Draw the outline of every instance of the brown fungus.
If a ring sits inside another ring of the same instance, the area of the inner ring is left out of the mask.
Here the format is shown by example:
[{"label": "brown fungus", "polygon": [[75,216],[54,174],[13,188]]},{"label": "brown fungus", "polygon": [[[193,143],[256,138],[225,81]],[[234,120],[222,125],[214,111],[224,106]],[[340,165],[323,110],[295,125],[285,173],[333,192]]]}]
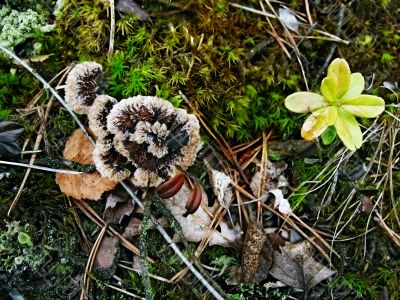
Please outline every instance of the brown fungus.
[{"label": "brown fungus", "polygon": [[105,138],[109,133],[107,129],[107,117],[112,108],[117,102],[117,100],[109,96],[105,95],[97,96],[90,109],[88,113],[89,125],[90,128],[97,138]]},{"label": "brown fungus", "polygon": [[75,112],[79,114],[87,114],[90,108],[97,97],[96,93],[102,76],[102,67],[100,64],[93,62],[82,62],[84,63],[77,64],[70,72],[67,77],[65,89],[65,97],[66,101]]},{"label": "brown fungus", "polygon": [[[133,184],[142,187],[148,187],[157,186],[168,178],[177,174],[179,169],[186,170],[194,161],[200,144],[199,127],[198,121],[194,115],[188,114],[184,109],[176,109],[167,101],[156,97],[142,96],[136,96],[121,101],[113,106],[107,118],[107,125],[108,135],[98,136],[94,153],[94,159],[97,169],[102,175],[114,180],[121,180],[130,176]],[[95,122],[99,125],[101,117]],[[91,118],[90,122],[95,121]]]}]

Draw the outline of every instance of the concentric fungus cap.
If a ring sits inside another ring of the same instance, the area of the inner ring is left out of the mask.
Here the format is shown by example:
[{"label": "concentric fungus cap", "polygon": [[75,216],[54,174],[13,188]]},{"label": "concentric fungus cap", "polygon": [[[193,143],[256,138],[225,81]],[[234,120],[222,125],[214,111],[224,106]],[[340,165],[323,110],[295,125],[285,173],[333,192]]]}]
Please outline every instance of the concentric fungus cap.
[{"label": "concentric fungus cap", "polygon": [[65,89],[65,95],[66,101],[75,112],[79,114],[87,114],[90,108],[97,96],[96,92],[97,92],[99,84],[101,80],[102,74],[102,67],[100,64],[93,62],[82,62],[84,63],[77,64],[70,72],[67,77]]},{"label": "concentric fungus cap", "polygon": [[[176,175],[179,169],[185,170],[194,162],[200,144],[199,127],[198,121],[194,115],[188,114],[184,109],[176,109],[167,101],[156,97],[142,96],[125,99],[114,105],[107,116],[107,127],[108,135],[103,131],[99,133],[94,154],[94,159],[97,169],[102,175],[114,180],[121,180],[131,176],[132,183],[137,186],[144,187],[156,186],[170,177]],[[91,128],[104,130],[104,118],[97,117],[96,122],[94,116],[98,116],[97,113],[90,113]],[[95,103],[105,103],[112,100],[96,99]]]},{"label": "concentric fungus cap", "polygon": [[107,127],[107,117],[110,112],[112,108],[118,101],[110,96],[104,95],[97,96],[89,110],[88,115],[89,123],[89,127],[96,136],[98,138],[105,138],[109,133]]}]

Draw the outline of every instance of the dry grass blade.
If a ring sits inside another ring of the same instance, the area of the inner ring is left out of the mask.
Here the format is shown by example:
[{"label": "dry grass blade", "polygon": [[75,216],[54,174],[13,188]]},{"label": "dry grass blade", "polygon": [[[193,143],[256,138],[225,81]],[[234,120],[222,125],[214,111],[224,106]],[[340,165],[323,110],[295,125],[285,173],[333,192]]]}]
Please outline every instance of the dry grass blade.
[{"label": "dry grass blade", "polygon": [[108,57],[110,58],[112,56],[114,47],[115,26],[115,5],[114,0],[109,0],[110,4],[110,9],[111,13],[110,16],[110,35],[109,42]]},{"label": "dry grass blade", "polygon": [[83,284],[82,291],[80,296],[80,300],[84,300],[86,298],[85,296],[89,295],[90,277],[88,276],[89,272],[91,272],[98,249],[102,239],[107,230],[107,225],[108,224],[104,225],[97,238],[93,246],[88,259],[83,277]]},{"label": "dry grass blade", "polygon": [[[84,172],[70,170],[62,169],[55,169],[36,165],[30,164],[21,163],[8,161],[4,161],[0,160],[0,164],[7,165],[23,167],[30,169],[35,169],[39,170],[52,172],[56,173],[60,173],[76,175],[82,174]],[[14,206],[15,208],[16,201],[13,201],[12,205],[10,207],[8,214],[10,213],[13,208]]]},{"label": "dry grass blade", "polygon": [[376,213],[377,217],[375,217],[375,219],[379,225],[388,235],[397,246],[400,247],[400,235],[395,232],[389,227],[386,224],[382,218],[379,213]]},{"label": "dry grass blade", "polygon": [[305,4],[307,17],[308,20],[310,25],[313,25],[313,22],[310,11],[309,4],[308,0],[305,0]]},{"label": "dry grass blade", "polygon": [[[154,275],[149,273],[148,276],[154,279],[164,282],[168,283],[172,283],[172,281],[166,278],[160,276]],[[142,274],[142,271],[139,269],[132,268],[120,263],[120,264],[117,265],[125,269],[130,270],[139,274]]]}]

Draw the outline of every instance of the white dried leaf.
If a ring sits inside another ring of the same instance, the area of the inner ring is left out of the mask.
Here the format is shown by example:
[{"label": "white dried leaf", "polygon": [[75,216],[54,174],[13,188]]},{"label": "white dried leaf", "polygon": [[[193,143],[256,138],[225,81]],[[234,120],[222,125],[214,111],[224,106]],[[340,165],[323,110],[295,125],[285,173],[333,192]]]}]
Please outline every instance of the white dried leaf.
[{"label": "white dried leaf", "polygon": [[231,182],[231,178],[224,173],[216,170],[214,169],[210,169],[210,178],[212,186],[214,193],[217,197],[217,199],[223,208],[228,209],[233,199],[232,195],[232,191],[230,187],[229,186]]},{"label": "white dried leaf", "polygon": [[274,189],[269,191],[269,193],[272,193],[275,197],[275,199],[274,208],[278,208],[279,212],[280,212],[287,215],[291,213],[292,211],[289,203],[287,199],[284,198],[283,194],[281,189]]},{"label": "white dried leaf", "polygon": [[295,16],[291,11],[286,8],[279,8],[279,17],[284,24],[291,30],[297,33],[298,33],[299,24]]},{"label": "white dried leaf", "polygon": [[[185,206],[186,201],[191,191],[187,184],[184,184],[179,192],[172,198],[164,200],[166,206],[174,216],[182,228],[183,234],[186,240],[194,242],[198,242],[202,240],[207,233],[212,220],[211,215],[218,209],[218,204],[214,204],[214,206],[210,208],[205,208],[201,205],[195,213],[187,216],[188,217],[183,217],[183,215],[186,211]],[[223,219],[219,224],[222,232],[212,231],[209,245],[215,245],[230,246],[231,243],[240,239],[242,233],[238,230],[229,228],[226,222]],[[207,195],[203,190],[202,201],[207,202]],[[173,240],[177,241],[179,237],[175,236]]]}]

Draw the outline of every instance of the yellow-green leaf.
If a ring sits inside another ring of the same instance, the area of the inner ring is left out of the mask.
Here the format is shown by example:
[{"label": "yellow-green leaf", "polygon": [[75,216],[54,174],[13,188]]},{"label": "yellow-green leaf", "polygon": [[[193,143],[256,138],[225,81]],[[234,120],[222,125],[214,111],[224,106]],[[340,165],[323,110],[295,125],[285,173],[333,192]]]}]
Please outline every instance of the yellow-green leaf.
[{"label": "yellow-green leaf", "polygon": [[286,108],[294,112],[299,113],[303,113],[313,111],[319,108],[329,105],[324,99],[324,97],[318,94],[310,92],[297,92],[288,96],[285,100],[285,104]]},{"label": "yellow-green leaf", "polygon": [[341,98],[343,99],[347,99],[352,98],[356,96],[361,95],[362,91],[364,90],[365,82],[364,78],[361,73],[352,73],[351,76],[350,84],[346,92]]},{"label": "yellow-green leaf", "polygon": [[333,103],[337,98],[337,92],[336,83],[334,79],[330,77],[327,77],[323,79],[321,85],[321,92],[324,97],[328,102]]},{"label": "yellow-green leaf", "polygon": [[338,110],[337,119],[335,125],[336,130],[339,137],[347,148],[354,151],[362,146],[363,140],[362,133],[360,127],[355,118],[352,114],[344,109],[340,108]]},{"label": "yellow-green leaf", "polygon": [[344,100],[341,103],[341,107],[347,111],[358,117],[371,118],[377,117],[379,115],[383,112],[385,108],[385,104],[384,100],[380,97],[375,96],[371,95],[360,95],[353,98]]},{"label": "yellow-green leaf", "polygon": [[345,59],[336,59],[331,62],[331,63],[328,68],[327,78],[331,78],[335,81],[337,93],[337,97],[340,99],[346,92],[349,87],[351,78],[351,74],[350,69]]},{"label": "yellow-green leaf", "polygon": [[337,108],[333,106],[327,106],[329,107],[324,107],[313,112],[306,120],[302,127],[301,136],[306,140],[312,140],[316,138],[322,134],[329,126],[335,124],[337,116]]}]

